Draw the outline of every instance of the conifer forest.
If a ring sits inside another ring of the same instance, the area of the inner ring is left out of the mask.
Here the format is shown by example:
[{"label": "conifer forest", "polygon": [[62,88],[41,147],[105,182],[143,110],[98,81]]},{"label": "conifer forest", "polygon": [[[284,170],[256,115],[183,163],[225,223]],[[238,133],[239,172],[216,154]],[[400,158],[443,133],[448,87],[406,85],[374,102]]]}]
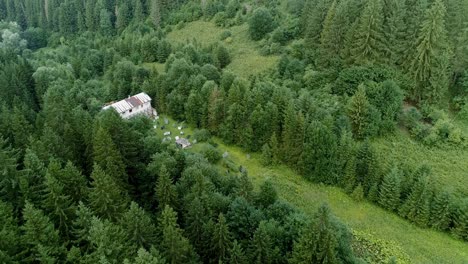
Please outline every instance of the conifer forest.
[{"label": "conifer forest", "polygon": [[167,264],[206,263],[220,264],[451,263],[468,264],[468,0],[0,0],[0,263]]}]

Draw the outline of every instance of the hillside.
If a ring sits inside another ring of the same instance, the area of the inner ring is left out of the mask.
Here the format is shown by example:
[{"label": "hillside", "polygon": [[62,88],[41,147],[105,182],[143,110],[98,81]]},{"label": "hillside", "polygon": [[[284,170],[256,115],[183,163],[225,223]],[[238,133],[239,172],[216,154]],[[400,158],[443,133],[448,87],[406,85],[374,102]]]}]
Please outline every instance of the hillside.
[{"label": "hillside", "polygon": [[468,263],[468,0],[267,0],[174,0],[0,0],[0,263],[243,264],[301,264],[308,263],[347,264]]}]

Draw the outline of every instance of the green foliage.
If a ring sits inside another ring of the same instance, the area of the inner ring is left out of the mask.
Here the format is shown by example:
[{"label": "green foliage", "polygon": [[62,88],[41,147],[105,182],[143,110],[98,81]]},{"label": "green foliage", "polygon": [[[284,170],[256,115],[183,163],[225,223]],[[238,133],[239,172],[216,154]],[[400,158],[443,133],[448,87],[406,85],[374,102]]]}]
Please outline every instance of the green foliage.
[{"label": "green foliage", "polygon": [[215,147],[210,144],[206,144],[200,151],[203,156],[211,163],[215,164],[219,161],[220,161],[222,157],[222,153]]},{"label": "green foliage", "polygon": [[363,188],[361,184],[358,184],[358,185],[351,194],[351,196],[355,201],[360,202],[364,200],[364,192]]},{"label": "green foliage", "polygon": [[189,242],[187,238],[184,237],[182,231],[179,227],[177,223],[177,215],[170,206],[166,205],[163,210],[159,219],[159,228],[162,233],[162,238],[160,242],[161,252],[166,259],[171,263],[196,263],[197,256]]},{"label": "green foliage", "polygon": [[397,167],[393,167],[388,174],[384,176],[382,183],[380,187],[379,199],[379,203],[385,208],[391,211],[395,210],[399,207],[400,203],[401,185],[401,177],[402,179],[401,171]]},{"label": "green foliage", "polygon": [[264,8],[260,8],[255,10],[250,20],[249,21],[249,32],[250,36],[252,39],[257,41],[263,38],[266,34],[271,32],[272,31],[273,31],[276,26],[275,22],[269,10]]},{"label": "green foliage", "polygon": [[127,204],[128,199],[127,195],[120,185],[118,185],[115,180],[104,171],[96,164],[91,175],[92,180],[91,185],[92,187],[89,194],[90,203],[91,207],[96,214],[97,215],[105,218],[114,220],[120,217],[120,216],[124,211]]},{"label": "green foliage", "polygon": [[173,185],[171,176],[167,170],[165,165],[162,165],[159,172],[159,176],[156,184],[155,191],[156,196],[159,206],[161,210],[167,206],[175,206],[176,198],[177,192],[176,194],[175,186]]}]

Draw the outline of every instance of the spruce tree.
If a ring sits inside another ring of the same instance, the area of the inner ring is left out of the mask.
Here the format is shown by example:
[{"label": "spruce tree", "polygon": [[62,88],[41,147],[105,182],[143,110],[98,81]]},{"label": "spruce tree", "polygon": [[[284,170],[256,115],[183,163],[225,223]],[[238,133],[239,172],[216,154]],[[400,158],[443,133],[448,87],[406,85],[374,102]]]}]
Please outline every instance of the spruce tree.
[{"label": "spruce tree", "polygon": [[466,198],[457,201],[454,212],[454,226],[452,230],[452,233],[457,237],[461,239],[468,240],[468,199]]},{"label": "spruce tree", "polygon": [[160,0],[150,0],[150,15],[151,21],[154,27],[159,27],[161,20],[161,11]]},{"label": "spruce tree", "polygon": [[92,188],[91,188],[89,196],[90,202],[91,207],[98,216],[113,220],[118,218],[123,213],[126,206],[128,198],[125,192],[121,188],[120,186],[116,184],[115,180],[104,172],[98,165],[95,165],[91,177],[93,180],[91,183]]},{"label": "spruce tree", "polygon": [[334,230],[331,218],[330,210],[327,205],[322,205],[318,210],[312,222],[306,226],[299,238],[294,244],[291,258],[289,262],[294,264],[305,263],[339,263],[337,252],[338,243],[336,230]]},{"label": "spruce tree", "polygon": [[244,252],[242,247],[236,240],[233,241],[232,246],[229,251],[229,262],[227,263],[234,264],[244,264],[248,263]]},{"label": "spruce tree", "polygon": [[395,166],[391,170],[388,174],[384,176],[383,181],[380,187],[379,200],[379,204],[385,208],[391,211],[395,211],[399,207],[400,203],[401,181],[402,175],[400,170]]},{"label": "spruce tree", "polygon": [[190,240],[197,251],[198,252],[202,252],[206,247],[207,241],[205,241],[203,236],[205,231],[205,223],[209,222],[211,213],[205,200],[200,199],[200,197],[196,197],[190,200],[187,204],[185,219],[185,229],[187,236]]},{"label": "spruce tree", "polygon": [[360,64],[373,63],[377,63],[385,61],[385,56],[387,53],[387,48],[384,33],[383,5],[381,0],[372,0],[367,2],[362,14],[358,21],[357,28],[354,34],[354,44],[351,51],[352,60],[356,63]]},{"label": "spruce tree", "polygon": [[268,143],[265,143],[262,148],[262,150],[261,161],[262,165],[266,166],[270,166],[272,163],[273,158],[272,151]]},{"label": "spruce tree", "polygon": [[266,226],[266,221],[261,221],[257,229],[253,235],[252,243],[250,244],[251,248],[251,260],[255,263],[259,264],[264,263],[270,264],[274,262],[275,258],[275,250],[272,238],[268,232]]},{"label": "spruce tree", "polygon": [[116,22],[116,26],[118,33],[122,33],[123,30],[129,25],[131,17],[130,10],[128,5],[124,0],[119,6],[118,4],[117,11]]},{"label": "spruce tree", "polygon": [[172,182],[172,178],[167,170],[165,165],[162,165],[159,174],[155,189],[155,192],[158,203],[158,205],[161,210],[165,208],[166,205],[171,206],[176,206],[176,201],[177,195],[175,187]]},{"label": "spruce tree", "polygon": [[13,263],[16,256],[20,250],[20,231],[16,220],[13,215],[13,208],[6,203],[0,200],[0,226],[3,228],[0,228],[0,237],[3,239],[0,239],[0,262],[9,263]]},{"label": "spruce tree", "polygon": [[166,205],[159,218],[159,224],[158,226],[162,233],[162,237],[160,242],[160,246],[161,252],[166,259],[172,264],[179,263],[191,263],[196,262],[197,256],[189,242],[187,238],[184,237],[182,231],[179,227],[177,223],[177,217],[176,213],[170,206]]},{"label": "spruce tree", "polygon": [[125,188],[128,182],[127,175],[125,169],[125,165],[121,154],[114,143],[108,131],[101,127],[99,127],[93,139],[93,158],[94,162],[108,175],[113,178],[116,183],[123,188]]},{"label": "spruce tree", "polygon": [[58,181],[50,170],[46,175],[46,182],[45,180],[46,191],[44,203],[44,207],[51,217],[56,224],[63,237],[69,238],[70,229],[72,222],[75,209],[73,202],[70,197],[64,191],[64,185]]},{"label": "spruce tree", "polygon": [[86,252],[90,249],[89,238],[89,233],[93,217],[93,213],[89,207],[85,206],[83,202],[79,202],[75,213],[76,217],[72,225],[71,231],[73,235],[74,239],[73,240],[73,244],[81,249]]},{"label": "spruce tree", "polygon": [[44,215],[42,211],[33,207],[33,205],[28,202],[26,202],[23,212],[24,223],[21,229],[23,231],[22,240],[25,245],[27,245],[25,252],[23,252],[24,256],[23,260],[29,262],[40,261],[45,262],[56,261],[60,261],[65,249],[63,247],[60,243],[59,232],[55,229],[53,224],[48,217]]},{"label": "spruce tree", "polygon": [[413,92],[413,96],[420,101],[425,100],[434,103],[439,101],[443,94],[447,92],[448,83],[444,83],[447,79],[447,71],[448,65],[447,60],[449,55],[450,49],[447,42],[447,35],[445,27],[444,18],[446,14],[444,5],[441,0],[436,0],[426,12],[426,16],[421,26],[416,42],[417,44],[413,54],[406,64],[406,68],[412,77],[416,82],[416,86]]},{"label": "spruce tree", "polygon": [[165,264],[166,262],[164,258],[161,255],[158,250],[153,247],[152,246],[149,252],[146,249],[142,248],[139,249],[136,256],[134,261],[132,261],[132,262],[127,259],[122,263],[127,264]]},{"label": "spruce tree", "polygon": [[216,258],[216,262],[226,262],[228,259],[228,252],[231,247],[231,235],[224,216],[221,212],[218,217],[218,221],[215,226],[211,244]]},{"label": "spruce tree", "polygon": [[400,215],[406,218],[420,226],[426,227],[429,223],[430,217],[430,208],[432,201],[432,189],[430,185],[430,180],[428,175],[423,174],[415,183],[409,196],[399,211]]},{"label": "spruce tree", "polygon": [[135,202],[131,202],[130,207],[122,216],[120,220],[120,224],[125,232],[127,237],[128,241],[136,245],[140,248],[150,248],[156,241],[156,226],[154,225],[150,215],[143,209],[136,204]]},{"label": "spruce tree", "polygon": [[406,28],[405,21],[406,11],[405,6],[406,0],[385,0],[384,10],[385,18],[385,36],[387,44],[388,49],[386,54],[389,58],[389,61],[394,64],[400,65],[403,61],[404,55],[405,49],[404,51],[405,29]]},{"label": "spruce tree", "polygon": [[350,195],[355,201],[360,202],[364,199],[364,192],[363,188],[361,184],[358,184],[358,185]]},{"label": "spruce tree", "polygon": [[361,84],[356,92],[349,101],[348,106],[348,117],[350,118],[352,129],[354,136],[358,139],[362,139],[368,134],[368,130],[370,125],[370,104],[368,100],[366,95],[365,86]]},{"label": "spruce tree", "polygon": [[329,184],[335,183],[336,175],[336,152],[337,148],[336,143],[336,138],[331,130],[320,122],[316,121],[312,121],[307,127],[304,138],[304,149],[302,153],[302,163],[304,167],[303,172],[305,177],[313,181]]},{"label": "spruce tree", "polygon": [[438,230],[444,231],[448,230],[451,224],[452,220],[453,202],[452,200],[453,198],[451,194],[448,190],[438,191],[435,196],[431,208],[431,215],[430,222],[432,227]]}]

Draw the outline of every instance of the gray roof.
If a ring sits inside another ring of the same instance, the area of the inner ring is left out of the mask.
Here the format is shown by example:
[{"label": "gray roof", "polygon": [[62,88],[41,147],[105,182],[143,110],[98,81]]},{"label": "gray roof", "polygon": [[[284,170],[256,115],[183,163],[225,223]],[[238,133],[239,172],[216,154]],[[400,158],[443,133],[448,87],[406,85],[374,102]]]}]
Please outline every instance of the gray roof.
[{"label": "gray roof", "polygon": [[103,107],[103,110],[109,109],[111,107],[115,109],[118,113],[123,113],[131,109],[144,104],[151,101],[151,98],[145,93],[143,92],[122,100]]}]

